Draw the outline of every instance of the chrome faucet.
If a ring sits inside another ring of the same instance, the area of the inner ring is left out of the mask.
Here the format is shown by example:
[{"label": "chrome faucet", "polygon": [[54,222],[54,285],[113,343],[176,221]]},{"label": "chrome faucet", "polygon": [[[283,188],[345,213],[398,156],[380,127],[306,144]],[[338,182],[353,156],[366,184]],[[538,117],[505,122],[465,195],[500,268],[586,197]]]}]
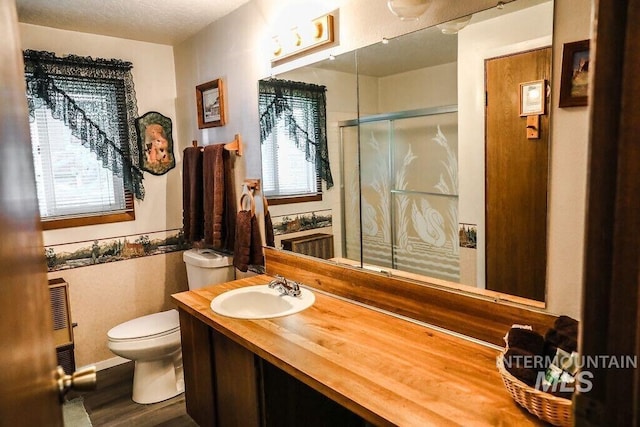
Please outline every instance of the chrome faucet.
[{"label": "chrome faucet", "polygon": [[267,285],[271,288],[278,290],[282,295],[286,295],[290,296],[297,297],[301,295],[301,291],[298,283],[294,281],[285,279],[284,277],[279,275],[275,275],[275,278]]}]

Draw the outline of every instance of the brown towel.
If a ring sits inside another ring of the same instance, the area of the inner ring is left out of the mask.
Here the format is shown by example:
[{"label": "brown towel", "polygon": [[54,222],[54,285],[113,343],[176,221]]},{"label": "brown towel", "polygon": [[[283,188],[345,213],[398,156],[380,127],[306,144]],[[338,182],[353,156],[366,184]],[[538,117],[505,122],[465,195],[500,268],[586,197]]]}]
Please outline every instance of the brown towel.
[{"label": "brown towel", "polygon": [[558,317],[554,323],[554,327],[550,328],[545,335],[545,354],[551,356],[555,355],[556,348],[560,348],[569,353],[577,350],[578,329],[579,321],[563,315]]},{"label": "brown towel", "polygon": [[262,243],[262,237],[260,232],[259,225],[257,219],[254,214],[251,219],[251,234],[250,261],[250,265],[256,265],[260,266],[264,265],[264,257]]},{"label": "brown towel", "polygon": [[509,348],[504,356],[504,368],[517,378],[529,385],[533,386],[536,382],[539,372],[544,371],[544,367],[536,366],[535,359],[536,355],[528,351],[515,348]]},{"label": "brown towel", "polygon": [[208,145],[204,148],[203,159],[203,183],[204,235],[205,243],[218,249],[222,248],[223,236],[223,219],[225,203],[225,179],[223,159],[223,155],[224,149],[223,144]]},{"label": "brown towel", "polygon": [[544,350],[544,339],[541,334],[529,329],[514,327],[512,327],[509,331],[507,339],[508,348],[516,348],[520,350],[524,350],[533,354],[542,355]]},{"label": "brown towel", "polygon": [[200,241],[203,237],[203,232],[202,185],[202,174],[203,172],[202,153],[199,147],[186,147],[183,153],[183,228],[185,240],[189,242]]},{"label": "brown towel", "polygon": [[275,247],[275,240],[273,226],[271,218],[269,211],[267,211],[265,215],[265,234],[266,246],[273,247]]},{"label": "brown towel", "polygon": [[235,157],[231,155],[228,150],[223,150],[223,159],[225,182],[225,197],[224,206],[223,229],[223,242],[221,248],[229,252],[233,251],[234,247],[236,216],[236,200],[234,180],[234,165]]},{"label": "brown towel", "polygon": [[252,221],[255,217],[250,210],[242,210],[237,213],[235,233],[233,264],[240,272],[246,272],[250,263],[251,257]]}]

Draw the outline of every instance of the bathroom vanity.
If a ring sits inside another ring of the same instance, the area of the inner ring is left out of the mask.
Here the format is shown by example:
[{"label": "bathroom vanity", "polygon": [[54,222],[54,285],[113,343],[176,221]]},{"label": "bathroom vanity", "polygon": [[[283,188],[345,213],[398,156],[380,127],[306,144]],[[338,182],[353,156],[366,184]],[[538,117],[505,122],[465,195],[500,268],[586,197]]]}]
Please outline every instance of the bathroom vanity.
[{"label": "bathroom vanity", "polygon": [[304,311],[284,317],[255,320],[241,320],[218,315],[210,309],[211,300],[226,291],[240,287],[267,284],[274,277],[261,275],[174,295],[180,314],[186,393],[187,412],[200,426],[259,425],[295,426],[332,425],[391,425],[414,426],[439,425],[543,425],[540,421],[516,404],[505,389],[495,365],[498,348],[369,308],[315,289],[315,304]]}]

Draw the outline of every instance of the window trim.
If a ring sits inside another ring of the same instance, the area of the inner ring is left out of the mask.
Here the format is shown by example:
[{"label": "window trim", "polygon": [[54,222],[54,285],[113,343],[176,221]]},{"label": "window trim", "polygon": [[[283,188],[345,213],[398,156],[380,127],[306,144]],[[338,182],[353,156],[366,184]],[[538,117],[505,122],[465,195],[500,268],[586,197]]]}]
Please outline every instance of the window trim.
[{"label": "window trim", "polygon": [[105,224],[119,222],[131,221],[135,220],[135,211],[133,194],[129,191],[125,189],[125,210],[120,212],[108,213],[100,213],[95,215],[89,214],[83,214],[82,216],[62,218],[52,219],[41,219],[42,228],[44,231],[74,227]]},{"label": "window trim", "polygon": [[322,191],[322,185],[321,178],[316,174],[316,193],[306,193],[290,195],[269,196],[269,205],[280,205],[300,203],[318,201],[322,201],[323,192]]}]

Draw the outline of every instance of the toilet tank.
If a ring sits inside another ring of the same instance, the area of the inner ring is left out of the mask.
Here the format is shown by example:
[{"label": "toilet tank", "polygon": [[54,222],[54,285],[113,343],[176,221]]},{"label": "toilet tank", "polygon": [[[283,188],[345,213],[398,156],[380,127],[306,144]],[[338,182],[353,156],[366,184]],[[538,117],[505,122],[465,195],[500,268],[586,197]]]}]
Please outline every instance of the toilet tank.
[{"label": "toilet tank", "polygon": [[220,253],[210,249],[190,249],[183,252],[183,259],[186,265],[189,289],[197,289],[205,286],[222,283],[234,280],[235,270],[233,266],[233,260],[232,256]]}]

